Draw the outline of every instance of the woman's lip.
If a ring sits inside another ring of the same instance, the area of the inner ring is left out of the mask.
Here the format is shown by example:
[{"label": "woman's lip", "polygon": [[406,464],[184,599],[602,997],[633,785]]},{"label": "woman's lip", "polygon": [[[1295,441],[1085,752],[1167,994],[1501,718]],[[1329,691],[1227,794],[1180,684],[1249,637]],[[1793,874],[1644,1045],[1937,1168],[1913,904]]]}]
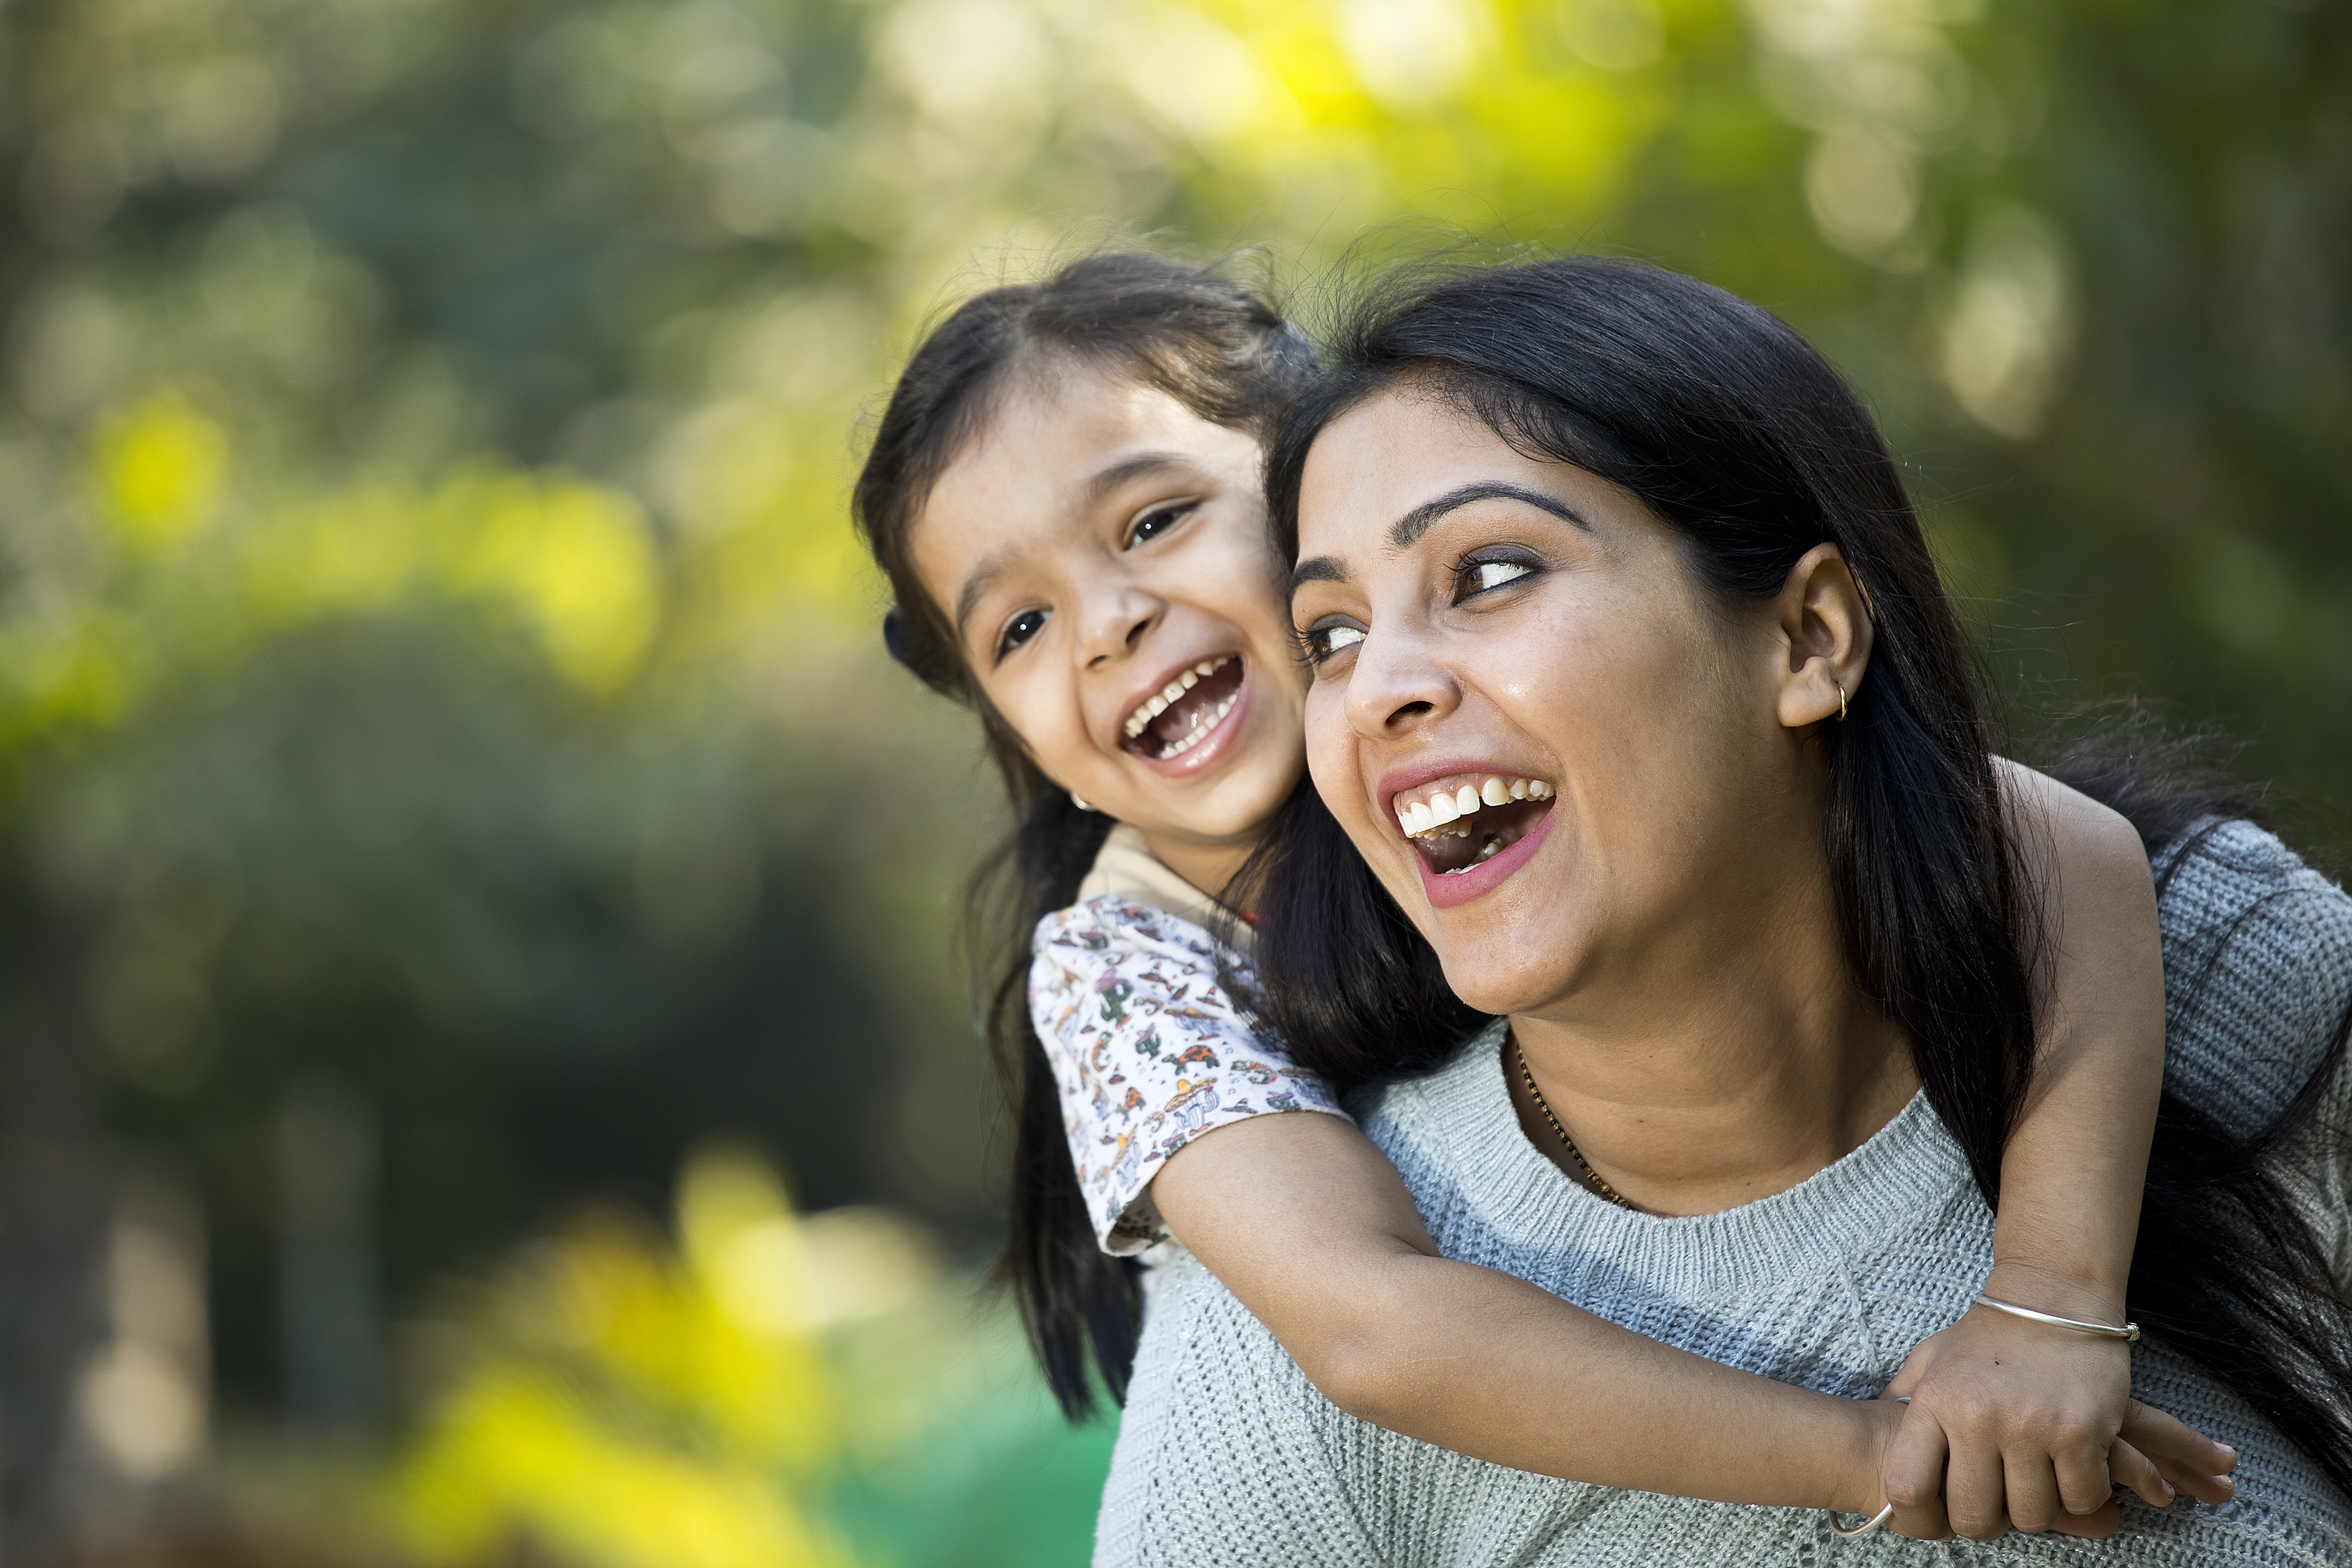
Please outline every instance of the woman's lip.
[{"label": "woman's lip", "polygon": [[1379,779],[1373,791],[1386,814],[1393,821],[1396,798],[1441,779],[1455,776],[1533,779],[1548,776],[1477,759],[1441,759],[1396,769]]},{"label": "woman's lip", "polygon": [[1233,706],[1209,733],[1183,753],[1165,760],[1140,751],[1126,750],[1125,755],[1131,757],[1167,778],[1189,777],[1214,765],[1234,746],[1250,707],[1255,681],[1254,666],[1244,659],[1240,682],[1235,688]]},{"label": "woman's lip", "polygon": [[1530,860],[1545,838],[1558,806],[1556,800],[1522,836],[1490,858],[1459,873],[1448,874],[1434,871],[1418,851],[1407,847],[1422,877],[1424,894],[1433,909],[1448,909],[1461,905],[1494,890]]}]

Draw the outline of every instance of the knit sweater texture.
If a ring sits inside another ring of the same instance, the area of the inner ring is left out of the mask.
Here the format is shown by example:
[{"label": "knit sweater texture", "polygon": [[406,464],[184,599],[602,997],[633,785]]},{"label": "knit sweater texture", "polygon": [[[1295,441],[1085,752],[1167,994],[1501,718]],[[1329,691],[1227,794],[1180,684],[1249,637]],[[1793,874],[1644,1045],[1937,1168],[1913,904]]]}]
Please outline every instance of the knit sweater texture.
[{"label": "knit sweater texture", "polygon": [[[2234,1500],[2153,1511],[2126,1497],[2121,1534],[2098,1544],[2044,1535],[1927,1544],[1886,1534],[1837,1541],[1820,1511],[1727,1505],[1566,1481],[1473,1459],[1360,1421],[1325,1401],[1264,1327],[1197,1262],[1182,1257],[1166,1268],[1148,1317],[1098,1522],[1097,1566],[1205,1564],[1557,1568],[1653,1563],[1685,1568],[1801,1568],[1834,1563],[2081,1564],[2081,1568],[2232,1568],[2243,1564],[2352,1565],[2352,1502],[2264,1421],[2156,1342],[2134,1348],[2134,1393],[2240,1450]],[[1790,1189],[1729,1211],[1688,1218],[1651,1217],[1610,1205],[1563,1175],[1521,1133],[1502,1073],[1499,1023],[1434,1074],[1375,1092],[1354,1107],[1366,1132],[1396,1165],[1445,1254],[1510,1272],[1642,1333],[1743,1369],[1845,1396],[1874,1397],[1916,1343],[1960,1317],[1990,1268],[1992,1220],[1955,1145],[1922,1096],[1853,1154]],[[2234,1127],[2267,1125],[2320,1065],[2352,1005],[2352,902],[2261,830],[2231,822],[2158,870],[2168,996],[2168,1082]],[[2314,1130],[2281,1155],[2344,1273],[2352,1258],[2346,1199],[2352,1184],[2352,1072],[2333,1070]]]}]

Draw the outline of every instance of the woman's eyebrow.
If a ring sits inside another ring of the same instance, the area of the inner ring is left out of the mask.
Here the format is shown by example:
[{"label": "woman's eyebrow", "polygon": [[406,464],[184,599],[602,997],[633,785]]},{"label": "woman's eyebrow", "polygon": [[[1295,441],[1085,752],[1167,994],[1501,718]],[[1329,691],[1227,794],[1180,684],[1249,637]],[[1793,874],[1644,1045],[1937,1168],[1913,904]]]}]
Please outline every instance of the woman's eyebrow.
[{"label": "woman's eyebrow", "polygon": [[1337,557],[1316,557],[1301,562],[1291,572],[1287,597],[1295,598],[1300,587],[1310,581],[1326,581],[1344,583],[1349,580],[1344,565]]},{"label": "woman's eyebrow", "polygon": [[1396,522],[1389,532],[1389,544],[1395,551],[1410,548],[1442,517],[1459,507],[1487,498],[1509,498],[1530,505],[1589,533],[1592,525],[1565,503],[1532,488],[1501,481],[1479,481],[1466,484],[1412,508]]}]

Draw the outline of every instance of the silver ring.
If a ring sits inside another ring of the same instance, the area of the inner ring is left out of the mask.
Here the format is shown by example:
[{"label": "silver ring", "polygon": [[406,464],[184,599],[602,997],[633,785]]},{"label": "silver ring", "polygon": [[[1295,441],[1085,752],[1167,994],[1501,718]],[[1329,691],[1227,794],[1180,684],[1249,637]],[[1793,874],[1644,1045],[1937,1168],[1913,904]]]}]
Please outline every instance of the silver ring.
[{"label": "silver ring", "polygon": [[1895,1505],[1890,1500],[1877,1514],[1861,1526],[1851,1529],[1844,1528],[1836,1523],[1839,1516],[1834,1511],[1827,1511],[1832,1533],[1840,1538],[1852,1539],[1868,1535],[1885,1525],[1892,1517]]}]

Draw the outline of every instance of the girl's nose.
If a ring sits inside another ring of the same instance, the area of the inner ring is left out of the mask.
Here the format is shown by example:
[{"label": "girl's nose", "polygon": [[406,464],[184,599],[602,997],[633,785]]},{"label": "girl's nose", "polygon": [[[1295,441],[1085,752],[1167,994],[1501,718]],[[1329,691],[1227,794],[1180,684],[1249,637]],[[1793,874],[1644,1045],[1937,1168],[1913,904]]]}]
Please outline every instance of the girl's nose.
[{"label": "girl's nose", "polygon": [[1349,674],[1345,706],[1351,727],[1366,738],[1393,739],[1454,710],[1460,702],[1460,687],[1450,673],[1432,653],[1431,648],[1408,627],[1371,630],[1362,641]]},{"label": "girl's nose", "polygon": [[1091,669],[1116,660],[1137,647],[1165,613],[1166,604],[1158,597],[1130,585],[1107,586],[1088,598],[1076,643],[1081,664]]}]

